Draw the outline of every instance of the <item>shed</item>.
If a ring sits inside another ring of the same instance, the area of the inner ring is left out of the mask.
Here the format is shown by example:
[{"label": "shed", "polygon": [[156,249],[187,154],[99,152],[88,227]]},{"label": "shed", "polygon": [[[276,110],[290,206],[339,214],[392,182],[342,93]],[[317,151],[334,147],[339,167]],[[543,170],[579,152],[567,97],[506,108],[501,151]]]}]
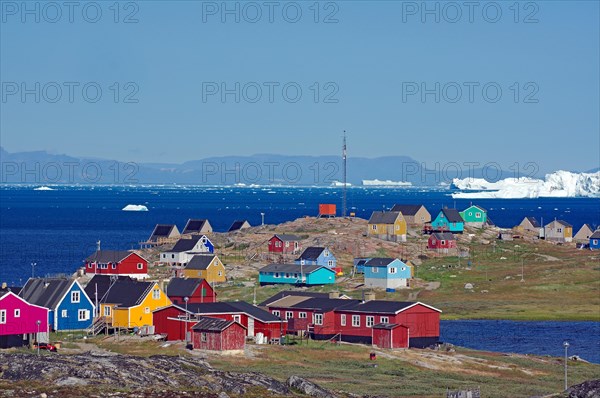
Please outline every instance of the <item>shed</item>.
[{"label": "shed", "polygon": [[574,236],[573,239],[578,242],[587,242],[594,232],[594,231],[588,224],[584,224]]},{"label": "shed", "polygon": [[336,215],[336,205],[334,204],[319,204],[319,217],[335,217]]},{"label": "shed", "polygon": [[589,242],[589,246],[591,250],[600,250],[600,230],[596,230],[590,237]]},{"label": "shed", "polygon": [[235,220],[232,224],[228,230],[228,232],[232,232],[237,231],[244,229],[250,228],[251,227],[250,223],[246,220]]},{"label": "shed", "polygon": [[391,349],[400,348],[409,348],[409,329],[405,326],[399,324],[389,323],[380,323],[372,326],[372,345],[381,348]]},{"label": "shed", "polygon": [[218,318],[206,317],[199,317],[198,322],[192,328],[192,343],[194,349],[199,349],[219,351],[234,350],[243,350],[245,346],[246,328],[238,322],[226,320]]},{"label": "shed", "polygon": [[182,233],[183,234],[199,234],[212,233],[213,231],[212,227],[210,223],[207,219],[189,219],[186,224]]}]

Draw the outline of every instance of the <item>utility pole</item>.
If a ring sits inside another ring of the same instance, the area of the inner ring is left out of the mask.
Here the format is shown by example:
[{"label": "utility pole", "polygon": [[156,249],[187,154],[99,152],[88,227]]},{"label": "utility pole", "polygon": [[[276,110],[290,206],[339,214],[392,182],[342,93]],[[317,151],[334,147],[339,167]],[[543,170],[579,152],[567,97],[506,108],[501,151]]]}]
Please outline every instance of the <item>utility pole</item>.
[{"label": "utility pole", "polygon": [[343,149],[342,153],[343,167],[343,188],[342,209],[342,217],[346,217],[347,213],[347,155],[346,136],[346,132],[344,129],[343,142]]},{"label": "utility pole", "polygon": [[564,390],[566,391],[568,388],[567,369],[568,353],[567,355],[569,345],[568,341],[564,341],[563,345],[565,349],[564,368]]},{"label": "utility pole", "polygon": [[34,273],[35,267],[37,264],[36,262],[32,262],[31,264],[32,270],[32,278],[34,278]]}]

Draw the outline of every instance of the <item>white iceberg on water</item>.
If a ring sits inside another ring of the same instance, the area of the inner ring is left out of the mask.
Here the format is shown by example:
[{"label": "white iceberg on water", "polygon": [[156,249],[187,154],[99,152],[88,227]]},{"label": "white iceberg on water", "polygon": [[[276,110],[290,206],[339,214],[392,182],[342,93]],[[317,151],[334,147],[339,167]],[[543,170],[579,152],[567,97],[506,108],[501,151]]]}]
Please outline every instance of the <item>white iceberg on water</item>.
[{"label": "white iceberg on water", "polygon": [[[331,184],[332,187],[344,187],[344,183],[336,180],[333,180]],[[347,182],[345,183],[346,187],[348,187],[352,186],[352,184]]]},{"label": "white iceberg on water", "polygon": [[467,199],[504,198],[502,199],[515,198],[564,197],[600,197],[600,172],[592,173],[574,173],[562,170],[546,175],[544,180],[525,177],[504,179],[496,182],[488,182],[487,180],[470,178],[453,180],[453,185],[460,190],[476,191],[478,192],[459,192],[451,194],[453,198]]},{"label": "white iceberg on water", "polygon": [[148,209],[146,206],[142,205],[139,205],[129,204],[122,209],[124,211],[148,211]]},{"label": "white iceberg on water", "polygon": [[53,191],[54,189],[50,187],[46,186],[42,186],[34,188],[34,190],[39,191]]},{"label": "white iceberg on water", "polygon": [[412,186],[411,182],[398,181],[386,180],[380,180],[376,179],[374,180],[362,180],[362,185],[365,186],[403,186],[405,187]]}]

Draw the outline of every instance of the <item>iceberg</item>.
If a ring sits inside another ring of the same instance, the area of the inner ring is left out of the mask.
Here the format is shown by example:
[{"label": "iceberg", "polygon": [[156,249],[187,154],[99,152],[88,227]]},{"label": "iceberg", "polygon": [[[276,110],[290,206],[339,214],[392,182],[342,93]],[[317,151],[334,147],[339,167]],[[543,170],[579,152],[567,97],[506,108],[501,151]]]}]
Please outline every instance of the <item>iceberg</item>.
[{"label": "iceberg", "polygon": [[46,186],[42,186],[40,187],[34,188],[34,190],[39,191],[53,191],[54,189],[50,187]]},{"label": "iceberg", "polygon": [[[333,180],[330,186],[335,187],[344,187],[344,183],[336,180]],[[345,183],[346,187],[348,187],[352,186],[352,184],[347,182]]]},{"label": "iceberg", "polygon": [[148,209],[146,206],[142,205],[139,205],[129,204],[122,209],[124,211],[148,211]]},{"label": "iceberg", "polygon": [[544,180],[526,177],[502,179],[496,182],[490,182],[484,179],[469,178],[465,179],[454,179],[452,185],[462,191],[476,191],[474,192],[457,192],[452,194],[452,198],[467,199],[488,199],[498,198],[507,199],[551,197],[565,198],[570,197],[600,197],[600,172],[592,173],[576,173],[560,170],[546,175]]},{"label": "iceberg", "polygon": [[376,179],[374,180],[362,180],[362,185],[365,186],[403,186],[405,187],[412,186],[411,182],[396,181],[386,180],[380,180]]}]

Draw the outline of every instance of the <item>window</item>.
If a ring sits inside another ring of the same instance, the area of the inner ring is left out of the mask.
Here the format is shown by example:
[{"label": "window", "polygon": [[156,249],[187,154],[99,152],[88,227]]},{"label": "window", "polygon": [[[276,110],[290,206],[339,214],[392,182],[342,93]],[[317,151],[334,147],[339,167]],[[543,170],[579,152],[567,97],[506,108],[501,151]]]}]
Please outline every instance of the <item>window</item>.
[{"label": "window", "polygon": [[111,267],[112,269],[116,269],[116,265],[118,264],[115,263],[111,263]]},{"label": "window", "polygon": [[355,327],[360,327],[360,315],[353,315],[352,318],[352,326]]},{"label": "window", "polygon": [[341,314],[341,316],[340,320],[341,326],[346,326],[346,314]]},{"label": "window", "polygon": [[106,263],[99,263],[98,266],[99,269],[108,269],[108,264]]},{"label": "window", "polygon": [[469,212],[468,215],[471,216],[472,216],[472,212]]},{"label": "window", "polygon": [[380,319],[380,323],[389,323],[389,317],[385,316],[381,316]]},{"label": "window", "polygon": [[93,264],[92,263],[88,263],[88,268],[91,268],[89,269],[93,268]]},{"label": "window", "polygon": [[597,245],[598,244],[598,240],[594,239],[593,242],[594,245]]},{"label": "window", "polygon": [[389,272],[391,274],[396,274],[397,270],[397,268],[395,267],[390,267]]},{"label": "window", "polygon": [[158,288],[154,288],[152,292],[152,298],[156,300],[156,299],[160,299],[160,289]]},{"label": "window", "polygon": [[144,269],[143,268],[143,263],[138,263],[137,265],[137,269],[140,270]]},{"label": "window", "polygon": [[329,257],[330,255],[330,253],[327,249],[325,252],[324,250],[324,255],[325,257]]},{"label": "window", "polygon": [[481,213],[479,212],[478,211],[475,215],[476,218],[481,218]]},{"label": "window", "polygon": [[207,333],[203,332],[201,334],[201,342],[207,342]]},{"label": "window", "polygon": [[395,229],[398,230],[400,229],[400,226],[399,225],[395,225]]},{"label": "window", "polygon": [[277,271],[274,276],[276,278],[280,278],[280,275]]},{"label": "window", "polygon": [[241,323],[241,315],[234,315],[233,318],[234,321],[240,323]]},{"label": "window", "polygon": [[562,228],[557,228],[557,232],[559,233],[562,232]]},{"label": "window", "polygon": [[378,268],[376,267],[371,267],[372,274],[373,273],[378,273]]},{"label": "window", "polygon": [[313,316],[314,324],[317,325],[322,325],[323,323],[323,314],[321,314],[315,313]]},{"label": "window", "polygon": [[293,319],[294,315],[293,317],[293,312],[291,311],[286,311],[286,319]]},{"label": "window", "polygon": [[285,243],[285,247],[288,248],[289,247],[289,243],[287,240]]},{"label": "window", "polygon": [[401,271],[405,271],[406,269],[406,267],[402,267],[401,270]]},{"label": "window", "polygon": [[144,313],[147,314],[151,313],[150,312],[150,307],[145,307],[144,309]]},{"label": "window", "polygon": [[7,315],[6,314],[6,310],[0,310],[0,324],[6,324]]},{"label": "window", "polygon": [[104,316],[110,316],[111,314],[111,308],[108,306],[104,306]]},{"label": "window", "polygon": [[174,259],[175,257],[174,253],[173,255],[172,253],[171,258]]},{"label": "window", "polygon": [[78,309],[78,321],[84,321],[89,319],[89,311],[84,309],[80,309],[79,311]]},{"label": "window", "polygon": [[372,327],[374,324],[374,316],[366,316],[366,326],[368,327]]},{"label": "window", "polygon": [[296,280],[299,276],[298,273],[294,273],[294,277]]},{"label": "window", "polygon": [[285,278],[290,278],[290,274],[288,273],[286,273],[285,276]]},{"label": "window", "polygon": [[432,245],[435,245],[436,244],[436,240],[434,239],[432,239]]},{"label": "window", "polygon": [[162,255],[163,260],[164,259],[166,259],[166,255],[164,252]]},{"label": "window", "polygon": [[294,248],[297,249],[298,249],[299,245],[298,246],[298,242],[294,242]]},{"label": "window", "polygon": [[78,291],[75,291],[71,292],[71,302],[74,303],[79,303],[80,301],[80,292]]},{"label": "window", "polygon": [[66,318],[67,316],[67,310],[62,310],[61,312],[61,316],[62,318]]},{"label": "window", "polygon": [[333,260],[328,260],[328,264],[327,262],[329,268],[333,267],[334,263]]},{"label": "window", "polygon": [[301,259],[301,263],[300,261],[301,265],[305,265],[305,260],[303,259]]},{"label": "window", "polygon": [[377,230],[377,225],[373,224],[375,225],[372,225],[372,230]]},{"label": "window", "polygon": [[275,243],[276,248],[277,247],[281,247],[282,246],[281,243],[283,242],[277,241]]},{"label": "window", "polygon": [[272,310],[272,314],[278,317],[280,316],[280,311],[278,310]]},{"label": "window", "polygon": [[305,312],[300,312],[299,314],[299,318],[302,319],[306,319],[307,317],[307,313]]},{"label": "window", "polygon": [[222,276],[222,272],[220,269],[218,272],[218,276]]},{"label": "window", "polygon": [[14,312],[14,316],[15,318],[19,318],[20,316],[20,309],[15,309]]},{"label": "window", "polygon": [[445,245],[445,240],[441,240],[441,245]]}]

